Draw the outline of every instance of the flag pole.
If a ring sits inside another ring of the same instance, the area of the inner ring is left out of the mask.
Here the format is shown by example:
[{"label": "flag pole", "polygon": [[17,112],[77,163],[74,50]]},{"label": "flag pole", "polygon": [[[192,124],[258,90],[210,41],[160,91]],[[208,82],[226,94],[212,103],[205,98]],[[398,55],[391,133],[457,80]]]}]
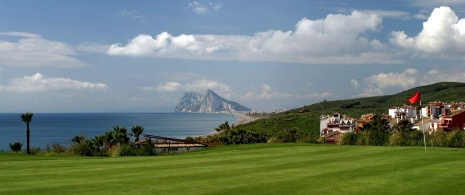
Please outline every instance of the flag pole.
[{"label": "flag pole", "polygon": [[424,144],[425,152],[426,150],[426,143],[425,134],[424,123],[423,119],[424,117],[422,115],[421,98],[420,101],[420,116],[422,120],[422,125],[421,125],[423,130],[423,134]]}]

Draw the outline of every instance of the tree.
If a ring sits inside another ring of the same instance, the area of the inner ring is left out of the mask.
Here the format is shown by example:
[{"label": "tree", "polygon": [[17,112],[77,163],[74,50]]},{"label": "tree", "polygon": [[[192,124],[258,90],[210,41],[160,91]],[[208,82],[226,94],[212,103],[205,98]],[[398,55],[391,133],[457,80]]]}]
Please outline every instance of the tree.
[{"label": "tree", "polygon": [[144,129],[145,128],[139,125],[135,125],[137,126],[132,126],[131,130],[135,138],[136,143],[138,140],[139,142],[139,136],[143,133]]},{"label": "tree", "polygon": [[393,126],[393,130],[403,132],[408,132],[412,130],[413,126],[413,125],[410,121],[406,120],[401,120],[401,121]]},{"label": "tree", "polygon": [[378,146],[382,145],[386,145],[388,140],[389,140],[390,132],[392,132],[391,128],[388,121],[380,116],[375,114],[372,120],[372,121],[366,124],[365,124],[363,128],[367,137],[368,145],[374,145]]},{"label": "tree", "polygon": [[32,119],[33,115],[33,113],[28,112],[26,113],[20,115],[20,116],[22,120],[22,122],[26,124],[27,130],[26,128],[27,140],[27,154],[30,154],[30,123]]},{"label": "tree", "polygon": [[21,148],[23,144],[19,142],[14,142],[16,143],[11,144],[13,143],[9,143],[10,147],[11,150],[16,153],[17,152],[21,151]]},{"label": "tree", "polygon": [[121,126],[117,126],[113,127],[113,133],[112,131],[113,137],[114,144],[115,143],[119,143],[120,145],[125,143],[129,143],[129,138],[127,134],[127,129],[125,127]]},{"label": "tree", "polygon": [[218,132],[219,132],[223,131],[227,133],[231,128],[229,125],[228,121],[224,122],[226,123],[221,124],[216,128],[214,129]]}]

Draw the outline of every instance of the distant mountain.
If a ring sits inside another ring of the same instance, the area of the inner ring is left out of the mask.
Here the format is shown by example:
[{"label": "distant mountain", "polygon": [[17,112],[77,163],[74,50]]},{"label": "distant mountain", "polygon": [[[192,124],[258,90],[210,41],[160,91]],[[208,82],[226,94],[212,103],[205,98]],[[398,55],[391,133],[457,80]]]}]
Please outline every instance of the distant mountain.
[{"label": "distant mountain", "polygon": [[180,101],[175,108],[175,112],[199,112],[203,113],[218,112],[224,112],[247,111],[252,110],[238,103],[233,101],[227,100],[223,98],[214,92],[212,90],[208,89],[206,94],[203,96],[197,92],[186,92],[180,100]]}]

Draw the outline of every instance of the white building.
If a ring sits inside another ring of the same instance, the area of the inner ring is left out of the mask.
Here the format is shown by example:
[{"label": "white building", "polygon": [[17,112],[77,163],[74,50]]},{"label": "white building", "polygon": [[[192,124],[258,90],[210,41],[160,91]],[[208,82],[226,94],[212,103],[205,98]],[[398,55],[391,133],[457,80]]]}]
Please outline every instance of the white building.
[{"label": "white building", "polygon": [[356,120],[346,116],[345,115],[341,117],[342,116],[338,113],[334,113],[331,115],[325,115],[327,116],[322,115],[320,118],[320,136],[323,136],[329,133],[336,132],[345,133],[350,132],[354,132],[355,128],[357,124]]}]

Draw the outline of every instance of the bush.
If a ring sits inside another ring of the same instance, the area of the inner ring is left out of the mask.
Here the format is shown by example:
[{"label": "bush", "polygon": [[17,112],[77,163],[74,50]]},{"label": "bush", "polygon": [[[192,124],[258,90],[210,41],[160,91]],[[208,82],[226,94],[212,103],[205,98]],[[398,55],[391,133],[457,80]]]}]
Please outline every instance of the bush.
[{"label": "bush", "polygon": [[20,142],[14,142],[16,143],[11,144],[13,143],[9,143],[10,147],[11,150],[16,153],[21,151],[22,145],[24,145]]},{"label": "bush", "polygon": [[296,142],[298,140],[304,135],[298,128],[289,128],[279,132],[275,135],[276,139],[275,141],[277,142],[288,143]]},{"label": "bush", "polygon": [[90,141],[87,140],[78,143],[74,143],[69,146],[67,152],[72,155],[87,156],[93,156],[98,152],[94,151],[92,144],[91,145]]},{"label": "bush", "polygon": [[49,144],[46,145],[46,151],[49,152],[53,152],[58,154],[65,153],[66,151],[66,147],[61,145],[61,144],[57,142],[53,142],[51,145]]},{"label": "bush", "polygon": [[136,148],[129,144],[122,144],[124,145],[119,145],[111,149],[111,153],[110,155],[111,157],[126,156],[152,156],[156,155],[156,153],[152,144],[143,144],[140,148]]},{"label": "bush", "polygon": [[340,134],[337,145],[357,145],[359,134],[353,133],[355,132],[352,132],[348,133]]},{"label": "bush", "polygon": [[465,147],[465,139],[464,141],[465,135],[464,137],[465,132],[464,131],[456,130],[448,133],[447,134],[447,142],[446,146],[448,147],[461,148]]},{"label": "bush", "polygon": [[116,147],[120,149],[115,150],[120,152],[119,153],[119,154],[116,155],[118,156],[137,156],[137,154],[136,149],[132,146],[128,144],[124,144]]},{"label": "bush", "polygon": [[30,154],[37,154],[41,152],[41,151],[40,147],[31,147],[30,150]]}]

